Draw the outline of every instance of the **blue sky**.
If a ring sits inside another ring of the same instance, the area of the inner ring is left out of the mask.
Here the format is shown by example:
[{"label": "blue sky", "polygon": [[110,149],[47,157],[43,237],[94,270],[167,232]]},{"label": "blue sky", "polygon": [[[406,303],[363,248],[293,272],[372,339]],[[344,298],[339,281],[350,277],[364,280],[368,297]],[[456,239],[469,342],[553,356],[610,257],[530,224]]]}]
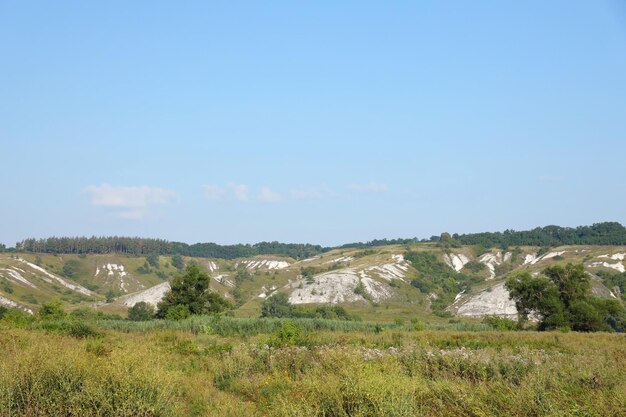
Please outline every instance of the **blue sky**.
[{"label": "blue sky", "polygon": [[462,232],[529,228],[549,224],[572,226],[610,220],[626,223],[626,9],[620,1],[439,2],[295,1],[249,2],[168,2],[148,1],[68,2],[0,1],[0,157],[3,174],[0,180],[0,241],[11,246],[22,238],[56,235],[135,235],[190,242],[249,243],[265,240],[334,244],[388,237],[428,237],[443,231]]}]

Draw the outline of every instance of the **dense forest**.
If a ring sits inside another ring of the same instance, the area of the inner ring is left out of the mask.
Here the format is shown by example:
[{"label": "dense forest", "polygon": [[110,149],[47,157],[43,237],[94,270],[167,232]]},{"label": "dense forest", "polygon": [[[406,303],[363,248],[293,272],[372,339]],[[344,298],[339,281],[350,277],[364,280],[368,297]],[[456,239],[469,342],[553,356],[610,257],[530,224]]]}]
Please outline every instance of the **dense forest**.
[{"label": "dense forest", "polygon": [[232,259],[260,255],[280,255],[300,259],[316,255],[328,250],[318,245],[302,244],[288,244],[276,242],[263,242],[254,244],[220,245],[213,243],[197,243],[191,245],[179,242],[170,242],[160,239],[150,239],[135,237],[97,237],[54,237],[42,239],[27,239],[17,243],[14,250],[19,251],[45,253],[92,254],[121,253],[135,255],[155,254],[160,255],[174,255],[226,259]]},{"label": "dense forest", "polygon": [[581,226],[573,228],[568,227],[552,226],[539,227],[528,231],[505,230],[504,232],[489,232],[466,234],[454,234],[444,233],[440,236],[432,236],[429,240],[416,238],[404,239],[384,239],[346,244],[341,247],[349,248],[370,247],[397,244],[408,244],[418,242],[435,242],[439,243],[445,238],[447,246],[472,245],[478,245],[488,248],[496,247],[505,248],[513,246],[541,246],[545,247],[567,245],[626,245],[626,228],[617,222],[595,223],[591,226]]},{"label": "dense forest", "polygon": [[[160,239],[150,239],[135,237],[97,237],[54,237],[42,239],[27,239],[17,243],[15,247],[16,251],[51,253],[123,253],[135,255],[144,255],[148,254],[169,255],[177,254],[185,256],[230,259],[260,255],[280,255],[301,259],[317,255],[330,249],[319,245],[305,244],[290,244],[275,242],[262,242],[254,244],[221,245],[214,243],[204,243],[188,244],[180,242],[171,242]],[[364,243],[360,242],[343,245],[342,248],[354,248],[380,246],[396,244],[411,244],[419,242],[434,242],[441,243],[444,238],[446,246],[465,245],[478,245],[488,248],[495,247],[506,248],[514,246],[604,245],[626,245],[626,228],[617,222],[607,222],[573,228],[556,226],[539,227],[528,231],[505,230],[504,232],[491,232],[451,235],[447,233],[420,240],[416,238],[402,239],[378,239]]]},{"label": "dense forest", "polygon": [[626,228],[617,222],[595,223],[591,226],[581,226],[574,228],[555,226],[538,227],[529,231],[522,231],[506,230],[502,232],[466,234],[451,236],[461,245],[480,245],[484,247],[499,247],[506,248],[512,246],[549,246],[572,245],[626,245]]}]

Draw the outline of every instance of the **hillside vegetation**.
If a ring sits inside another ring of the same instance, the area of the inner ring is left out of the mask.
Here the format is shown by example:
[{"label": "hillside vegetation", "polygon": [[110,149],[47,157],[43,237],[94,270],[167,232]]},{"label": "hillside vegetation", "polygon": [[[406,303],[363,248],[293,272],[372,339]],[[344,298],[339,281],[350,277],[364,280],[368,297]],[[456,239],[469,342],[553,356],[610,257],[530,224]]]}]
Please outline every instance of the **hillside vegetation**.
[{"label": "hillside vegetation", "polygon": [[[270,254],[231,258],[182,256],[178,254],[159,255],[152,250],[169,250],[176,245],[165,241],[117,238],[52,238],[39,241],[49,252],[9,252],[0,254],[0,305],[34,313],[45,303],[59,300],[70,310],[90,306],[109,313],[125,316],[130,308],[139,303],[146,303],[154,310],[189,265],[196,265],[200,272],[207,274],[206,288],[224,298],[227,313],[237,317],[260,317],[266,300],[280,294],[289,306],[278,306],[276,311],[288,311],[291,317],[317,317],[386,322],[416,318],[432,324],[442,324],[456,320],[474,322],[493,315],[512,320],[517,320],[519,303],[512,299],[505,284],[508,278],[520,273],[535,278],[543,276],[546,269],[557,266],[579,265],[588,281],[589,298],[581,308],[593,305],[595,309],[617,311],[613,306],[623,306],[626,281],[626,247],[597,245],[489,247],[482,244],[464,245],[460,243],[466,237],[444,233],[433,242],[417,242],[380,246],[372,245],[331,249],[315,248],[312,256],[301,258],[309,246],[276,244],[236,245],[258,252],[296,250],[294,257]],[[543,228],[536,232],[504,232],[500,236],[559,236],[564,241],[574,235],[597,242],[613,238],[623,227],[612,222],[579,228]],[[93,250],[111,253],[62,253]],[[596,298],[613,300],[617,303],[595,302]],[[184,309],[175,311],[181,319],[187,315]],[[610,328],[621,329],[618,319]],[[100,249],[89,246],[100,244]]]}]

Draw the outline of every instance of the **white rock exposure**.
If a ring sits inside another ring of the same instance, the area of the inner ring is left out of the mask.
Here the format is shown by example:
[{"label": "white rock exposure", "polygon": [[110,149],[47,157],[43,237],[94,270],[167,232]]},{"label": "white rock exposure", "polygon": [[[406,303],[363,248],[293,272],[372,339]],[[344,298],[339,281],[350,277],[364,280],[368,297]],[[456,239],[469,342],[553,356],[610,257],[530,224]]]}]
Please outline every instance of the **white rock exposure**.
[{"label": "white rock exposure", "polygon": [[242,266],[248,269],[254,269],[265,268],[271,270],[277,270],[286,268],[290,266],[289,262],[278,260],[273,260],[265,259],[263,260],[244,260],[237,263],[236,267]]},{"label": "white rock exposure", "polygon": [[463,254],[447,254],[447,252],[444,256],[444,260],[447,265],[452,268],[457,272],[460,272],[461,270],[470,260],[468,257]]},{"label": "white rock exposure", "polygon": [[25,260],[21,258],[18,258],[18,262],[19,261],[25,264],[31,268],[40,272],[44,275],[42,278],[45,281],[49,283],[53,283],[53,281],[67,288],[82,294],[90,296],[94,294],[91,291],[79,285],[70,283],[62,278],[55,275],[36,265]]},{"label": "white rock exposure", "polygon": [[493,279],[496,275],[495,271],[495,267],[502,264],[502,263],[507,262],[511,259],[512,255],[510,252],[507,252],[503,255],[499,250],[496,254],[488,253],[483,254],[479,259],[480,262],[486,265],[489,271],[490,275],[488,279]]},{"label": "white rock exposure", "polygon": [[149,288],[145,290],[124,296],[120,298],[120,299],[125,307],[131,307],[138,303],[143,301],[156,307],[157,303],[162,299],[166,292],[171,289],[169,282],[165,282]]},{"label": "white rock exposure", "polygon": [[558,251],[556,252],[550,252],[542,256],[538,256],[535,252],[535,254],[529,254],[525,255],[525,257],[523,265],[534,265],[541,261],[553,258],[557,256],[561,256],[568,251]]},{"label": "white rock exposure", "polygon": [[617,254],[609,255],[601,255],[597,257],[600,258],[609,258],[613,260],[617,260],[622,261],[625,259],[626,255],[625,253],[615,253]]},{"label": "white rock exposure", "polygon": [[119,277],[123,277],[127,275],[124,265],[121,265],[108,263],[101,266],[102,267],[97,266],[96,268],[96,272],[94,276],[98,276],[102,270],[107,272],[107,276],[111,276],[118,275]]},{"label": "white rock exposure", "polygon": [[222,285],[228,287],[235,287],[235,286],[234,282],[233,282],[227,278],[228,276],[229,275],[221,274],[214,277],[212,278],[216,281]]},{"label": "white rock exposure", "polygon": [[401,254],[394,254],[392,257],[393,262],[376,265],[366,268],[359,273],[362,278],[366,277],[370,278],[373,274],[387,281],[389,281],[396,279],[403,281],[410,266]]},{"label": "white rock exposure", "polygon": [[[314,277],[314,281],[311,285],[302,281],[298,281],[299,286],[303,287],[295,290],[290,295],[289,300],[292,304],[325,303],[338,304],[336,303],[353,302],[363,300],[363,296],[353,293],[359,282],[359,278],[354,269],[345,269],[327,272]],[[297,283],[290,283],[291,287]]]},{"label": "white rock exposure", "polygon": [[622,273],[626,272],[626,268],[624,267],[623,263],[619,262],[615,263],[601,262],[594,262],[588,265],[591,267],[603,267],[613,269],[618,271]]},{"label": "white rock exposure", "polygon": [[509,293],[502,283],[494,286],[489,290],[485,290],[478,294],[471,297],[459,307],[457,314],[463,316],[482,316],[495,315],[504,317],[517,318],[517,311],[514,300],[509,299]]},{"label": "white rock exposure", "polygon": [[[16,270],[8,268],[0,268],[0,273],[6,273],[10,279],[11,279],[35,289],[38,288],[32,283],[25,278]],[[26,273],[22,270],[19,270],[24,273]]]},{"label": "white rock exposure", "polygon": [[355,260],[355,258],[350,256],[344,256],[325,262],[324,263],[324,264],[339,263],[344,262],[342,263],[347,263]]},{"label": "white rock exposure", "polygon": [[18,304],[11,300],[1,295],[0,296],[0,305],[2,305],[9,308],[16,308],[24,311],[30,314],[34,314],[32,310],[19,304]]}]

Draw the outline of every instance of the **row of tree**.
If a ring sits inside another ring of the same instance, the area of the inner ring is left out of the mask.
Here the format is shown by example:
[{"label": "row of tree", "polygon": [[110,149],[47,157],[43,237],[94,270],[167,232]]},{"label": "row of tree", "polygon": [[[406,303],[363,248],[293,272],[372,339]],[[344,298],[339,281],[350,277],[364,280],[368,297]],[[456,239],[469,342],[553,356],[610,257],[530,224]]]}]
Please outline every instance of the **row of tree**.
[{"label": "row of tree", "polygon": [[254,244],[220,245],[213,243],[198,243],[190,245],[182,242],[171,242],[160,239],[151,239],[135,237],[99,237],[94,236],[90,237],[54,237],[39,239],[30,238],[17,243],[14,250],[19,251],[42,253],[69,254],[98,254],[119,253],[137,255],[176,255],[224,259],[232,259],[260,255],[279,255],[291,257],[295,259],[301,259],[317,255],[329,249],[318,245],[304,244],[289,244],[277,242],[262,242]]},{"label": "row of tree", "polygon": [[626,245],[626,228],[617,222],[595,223],[590,226],[569,227],[551,226],[540,227],[526,231],[505,230],[504,232],[488,232],[465,234],[456,234],[443,233],[438,236],[433,236],[428,239],[409,238],[405,239],[377,239],[363,243],[363,242],[352,243],[341,246],[343,248],[357,248],[390,245],[403,245],[421,242],[434,242],[444,246],[477,245],[487,248],[497,247],[506,248],[516,246],[539,246],[582,245]]},{"label": "row of tree", "polygon": [[[176,254],[185,256],[230,259],[260,255],[283,255],[297,259],[301,259],[317,255],[331,249],[319,245],[305,244],[289,244],[277,242],[262,242],[254,244],[221,245],[214,243],[204,243],[188,244],[180,242],[170,242],[165,240],[134,237],[53,237],[41,239],[30,238],[17,243],[14,250],[27,252],[84,254],[95,253],[124,253],[136,255],[156,254],[161,255],[171,255]],[[506,230],[502,232],[490,232],[467,234],[454,234],[444,233],[439,236],[432,236],[429,240],[413,238],[403,239],[376,239],[371,241],[346,244],[341,248],[353,248],[416,243],[421,242],[437,242],[449,245],[478,245],[488,248],[494,247],[527,246],[594,245],[626,245],[626,228],[617,222],[606,222],[573,228],[556,226],[539,227],[528,231]],[[0,250],[6,249],[0,245]]]},{"label": "row of tree", "polygon": [[555,226],[538,227],[529,231],[522,231],[506,230],[502,232],[465,234],[459,235],[455,234],[451,237],[462,245],[479,245],[486,248],[495,247],[532,246],[588,245],[626,245],[626,228],[617,222],[595,223],[591,226],[580,226],[575,228]]}]

